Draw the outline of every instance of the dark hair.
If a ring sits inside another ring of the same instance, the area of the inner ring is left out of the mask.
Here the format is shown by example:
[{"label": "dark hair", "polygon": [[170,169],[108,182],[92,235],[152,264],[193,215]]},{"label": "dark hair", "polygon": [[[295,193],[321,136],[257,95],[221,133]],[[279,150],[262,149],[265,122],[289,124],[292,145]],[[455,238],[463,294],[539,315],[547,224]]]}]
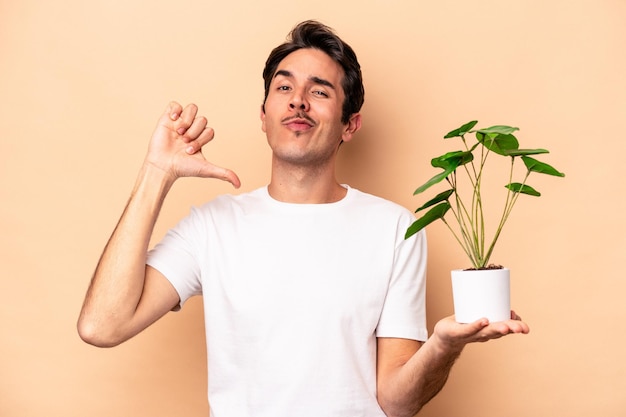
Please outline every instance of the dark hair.
[{"label": "dark hair", "polygon": [[273,49],[266,62],[263,74],[265,90],[264,104],[268,96],[270,84],[280,62],[289,54],[300,49],[311,48],[321,50],[342,67],[344,74],[342,85],[345,97],[342,109],[342,123],[347,123],[351,115],[360,111],[364,101],[364,90],[361,71],[356,55],[352,48],[335,34],[331,28],[316,21],[308,20],[299,24],[290,32],[286,42]]}]

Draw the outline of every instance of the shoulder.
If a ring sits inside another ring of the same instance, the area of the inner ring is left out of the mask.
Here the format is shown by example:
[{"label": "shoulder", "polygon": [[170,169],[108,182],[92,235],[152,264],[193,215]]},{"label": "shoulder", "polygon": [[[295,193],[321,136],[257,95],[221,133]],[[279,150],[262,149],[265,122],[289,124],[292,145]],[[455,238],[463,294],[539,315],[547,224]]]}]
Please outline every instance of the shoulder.
[{"label": "shoulder", "polygon": [[403,206],[397,203],[381,197],[358,190],[353,188],[349,188],[349,209],[347,210],[352,221],[361,223],[361,227],[366,227],[369,233],[378,234],[393,233],[396,241],[404,241],[405,237],[406,231],[415,220],[415,214]]},{"label": "shoulder", "polygon": [[397,216],[414,218],[413,213],[403,206],[390,200],[365,192],[359,190],[355,188],[348,187],[350,199],[350,203],[357,205],[363,210],[369,210],[388,213],[389,215],[393,214]]},{"label": "shoulder", "polygon": [[199,214],[206,214],[237,211],[247,211],[247,208],[252,207],[257,207],[263,204],[266,200],[267,193],[265,188],[264,187],[240,194],[222,194],[207,202],[197,207],[192,208],[192,212]]}]

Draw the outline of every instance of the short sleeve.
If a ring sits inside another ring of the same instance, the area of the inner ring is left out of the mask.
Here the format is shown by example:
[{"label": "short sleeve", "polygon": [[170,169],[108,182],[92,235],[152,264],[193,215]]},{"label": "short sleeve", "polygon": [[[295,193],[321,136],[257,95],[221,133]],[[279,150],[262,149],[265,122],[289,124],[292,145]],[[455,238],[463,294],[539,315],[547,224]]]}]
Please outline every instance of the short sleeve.
[{"label": "short sleeve", "polygon": [[201,271],[199,264],[198,254],[202,244],[200,236],[203,229],[199,210],[194,208],[188,216],[184,218],[173,228],[168,231],[164,237],[148,254],[146,264],[154,268],[163,274],[175,288],[180,298],[180,305],[174,310],[178,310],[191,296],[202,294]]},{"label": "short sleeve", "polygon": [[408,225],[404,226],[401,221],[398,233],[393,270],[380,319],[376,331],[376,337],[388,337],[403,338],[422,341],[426,341],[428,337],[426,318],[426,296],[427,243],[424,229],[408,239],[404,239],[404,233]]}]

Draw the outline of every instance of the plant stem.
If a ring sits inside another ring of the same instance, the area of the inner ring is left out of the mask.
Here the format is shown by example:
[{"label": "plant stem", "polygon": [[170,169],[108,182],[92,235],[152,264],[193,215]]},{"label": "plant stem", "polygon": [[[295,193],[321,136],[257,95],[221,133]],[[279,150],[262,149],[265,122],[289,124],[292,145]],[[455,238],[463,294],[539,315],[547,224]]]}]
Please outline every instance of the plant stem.
[{"label": "plant stem", "polygon": [[[467,231],[467,224],[465,219],[467,218],[468,214],[466,209],[462,202],[462,200],[459,196],[456,178],[456,171],[455,171],[446,179],[454,191],[455,199],[455,206],[451,206],[451,209],[459,225],[461,235],[463,239],[463,243],[461,243],[460,238],[453,232],[457,240],[461,245],[466,253],[471,250],[472,246],[471,239]],[[471,259],[474,257],[468,254]],[[447,227],[452,230],[450,226]]]},{"label": "plant stem", "polygon": [[[489,259],[495,247],[496,243],[511,212],[516,202],[519,197],[520,192],[514,192],[509,189],[507,193],[507,196],[502,216],[486,256],[487,261]],[[509,177],[509,184],[512,182],[514,165],[515,161],[515,157],[511,157],[511,165]],[[532,171],[527,170],[526,174],[522,183],[522,188],[526,183],[527,179]]]}]

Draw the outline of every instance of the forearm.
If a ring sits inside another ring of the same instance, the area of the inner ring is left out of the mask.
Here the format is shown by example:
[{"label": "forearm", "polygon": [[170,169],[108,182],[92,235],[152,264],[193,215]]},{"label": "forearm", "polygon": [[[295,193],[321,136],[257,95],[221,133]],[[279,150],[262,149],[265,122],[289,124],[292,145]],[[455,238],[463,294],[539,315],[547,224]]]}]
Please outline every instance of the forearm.
[{"label": "forearm", "polygon": [[378,398],[382,408],[389,417],[408,417],[413,416],[442,389],[456,360],[462,351],[462,347],[454,348],[446,347],[435,335],[425,342],[419,350],[401,367],[396,370],[394,374],[389,377],[384,387],[379,387]]},{"label": "forearm", "polygon": [[163,201],[173,182],[164,172],[146,163],[141,170],[128,203],[99,261],[89,287],[80,316],[78,326],[81,337],[90,343],[101,345],[114,345],[129,337],[125,334],[132,331],[133,319],[143,292],[146,268],[145,263],[150,238]]},{"label": "forearm", "polygon": [[527,334],[530,328],[513,312],[510,320],[492,323],[485,319],[480,319],[472,323],[466,324],[457,323],[452,315],[437,322],[433,334],[421,347],[411,347],[410,341],[399,339],[379,339],[378,366],[378,397],[380,405],[388,416],[413,416],[443,388],[452,367],[464,347],[469,343],[484,342],[512,334]]}]

